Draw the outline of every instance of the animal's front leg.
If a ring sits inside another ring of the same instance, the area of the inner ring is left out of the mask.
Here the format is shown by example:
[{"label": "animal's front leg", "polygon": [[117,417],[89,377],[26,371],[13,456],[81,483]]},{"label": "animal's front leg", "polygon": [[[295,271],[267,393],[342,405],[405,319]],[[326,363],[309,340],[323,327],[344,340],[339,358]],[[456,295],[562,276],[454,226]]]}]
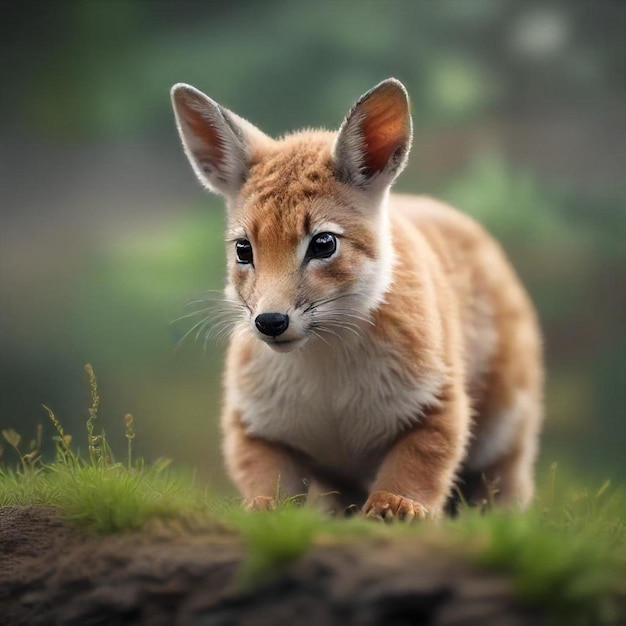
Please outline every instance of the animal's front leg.
[{"label": "animal's front leg", "polygon": [[464,455],[469,429],[469,403],[463,391],[446,396],[439,407],[428,412],[414,428],[400,437],[391,448],[383,460],[363,509],[367,516],[386,520],[399,519],[408,521],[429,517],[436,518],[440,516],[452,488],[455,475]]},{"label": "animal's front leg", "polygon": [[269,510],[275,508],[278,499],[290,497],[306,492],[307,473],[292,451],[285,447],[247,434],[238,413],[234,411],[224,418],[224,455],[229,475],[244,498],[246,507],[257,510],[262,509]]}]

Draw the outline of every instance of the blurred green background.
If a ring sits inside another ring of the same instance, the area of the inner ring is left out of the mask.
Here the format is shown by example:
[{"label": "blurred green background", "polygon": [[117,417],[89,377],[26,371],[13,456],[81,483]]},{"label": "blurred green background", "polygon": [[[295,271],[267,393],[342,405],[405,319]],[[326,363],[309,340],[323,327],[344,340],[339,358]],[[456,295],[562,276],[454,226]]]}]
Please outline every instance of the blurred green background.
[{"label": "blurred green background", "polygon": [[29,438],[42,421],[48,441],[53,432],[40,406],[47,403],[84,450],[88,397],[84,363],[94,364],[102,398],[100,418],[114,447],[124,451],[123,414],[134,413],[137,453],[151,459],[166,455],[226,490],[219,453],[218,416],[222,344],[176,343],[192,322],[172,324],[187,299],[207,289],[222,288],[222,202],[202,192],[180,150],[167,94],[173,82],[189,82],[274,135],[304,126],[337,127],[355,98],[388,75],[404,81],[412,97],[415,137],[411,162],[398,184],[400,190],[438,195],[481,219],[504,244],[538,306],[545,334],[548,371],[547,414],[541,464],[556,462],[599,477],[626,478],[626,378],[625,373],[626,223],[626,4],[616,1],[451,0],[203,1],[4,1],[0,5],[0,244],[0,428],[13,427]]}]

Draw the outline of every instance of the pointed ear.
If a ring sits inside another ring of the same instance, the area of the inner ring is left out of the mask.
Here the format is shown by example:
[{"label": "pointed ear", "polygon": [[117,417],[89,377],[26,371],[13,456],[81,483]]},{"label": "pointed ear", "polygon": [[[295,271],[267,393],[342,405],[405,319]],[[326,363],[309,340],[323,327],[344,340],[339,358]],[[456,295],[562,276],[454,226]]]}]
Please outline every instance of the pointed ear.
[{"label": "pointed ear", "polygon": [[410,115],[408,95],[403,85],[398,80],[391,78],[382,82],[362,96],[349,112],[340,128],[333,150],[333,154],[337,175],[340,180],[365,190],[377,190],[381,191],[390,185],[405,167],[410,149],[412,136],[412,124]]},{"label": "pointed ear", "polygon": [[194,171],[201,182],[209,189],[230,198],[237,194],[247,177],[250,160],[255,148],[272,140],[250,123],[220,105],[192,86],[180,83],[172,88],[171,95],[177,126],[184,149]]}]

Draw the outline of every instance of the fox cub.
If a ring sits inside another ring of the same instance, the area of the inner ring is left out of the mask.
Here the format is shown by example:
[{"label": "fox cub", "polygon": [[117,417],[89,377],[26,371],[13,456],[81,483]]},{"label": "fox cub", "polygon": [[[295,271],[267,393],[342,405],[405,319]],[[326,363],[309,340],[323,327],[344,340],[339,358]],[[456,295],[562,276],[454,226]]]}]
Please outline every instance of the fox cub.
[{"label": "fox cub", "polygon": [[532,304],[498,244],[474,220],[429,197],[390,194],[390,187],[406,165],[413,136],[407,90],[398,80],[387,79],[362,96],[350,110],[338,131],[306,130],[274,139],[189,85],[177,84],[172,89],[173,107],[184,150],[199,180],[210,190],[224,196],[227,208],[226,250],[228,261],[227,299],[237,310],[227,358],[222,424],[224,454],[228,472],[250,508],[274,508],[277,499],[306,493],[309,501],[330,509],[357,503],[367,516],[386,519],[437,518],[452,505],[459,491],[466,501],[527,505],[533,494],[533,473],[542,414],[542,362],[540,334]]}]

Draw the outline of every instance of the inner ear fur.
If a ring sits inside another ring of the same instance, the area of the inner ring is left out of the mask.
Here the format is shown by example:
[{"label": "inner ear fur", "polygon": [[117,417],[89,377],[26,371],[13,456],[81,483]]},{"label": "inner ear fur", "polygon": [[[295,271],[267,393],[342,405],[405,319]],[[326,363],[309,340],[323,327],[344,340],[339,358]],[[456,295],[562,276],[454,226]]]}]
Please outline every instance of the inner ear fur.
[{"label": "inner ear fur", "polygon": [[180,83],[174,86],[171,91],[172,101],[179,133],[184,150],[193,169],[200,181],[209,189],[228,197],[236,195],[247,176],[250,160],[256,146],[273,141],[253,125],[216,102],[192,86]]},{"label": "inner ear fur", "polygon": [[374,186],[383,187],[390,185],[405,167],[412,140],[412,124],[410,115],[408,95],[403,85],[397,80],[392,78],[384,81],[362,96],[349,112],[340,128],[334,147],[334,156],[337,172],[340,179],[359,187],[366,188]]}]

